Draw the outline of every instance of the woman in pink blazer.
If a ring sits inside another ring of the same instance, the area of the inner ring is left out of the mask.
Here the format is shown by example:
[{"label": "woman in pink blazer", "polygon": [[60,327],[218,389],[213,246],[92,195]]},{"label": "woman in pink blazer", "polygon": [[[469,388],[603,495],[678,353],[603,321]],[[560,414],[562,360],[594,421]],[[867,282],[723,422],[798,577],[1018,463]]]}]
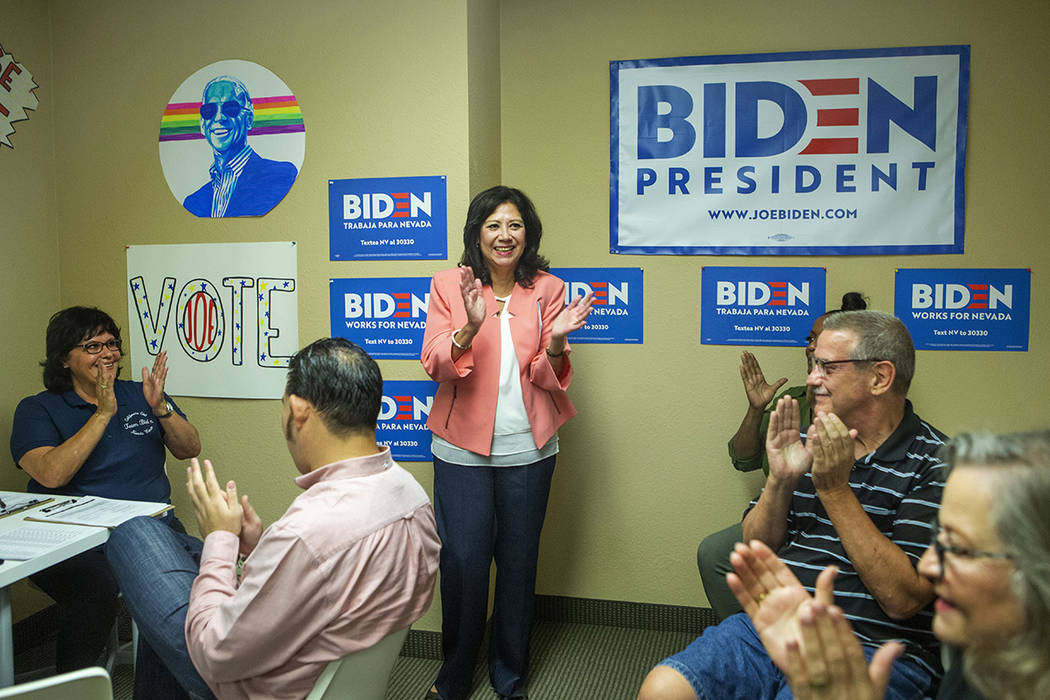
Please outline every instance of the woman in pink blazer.
[{"label": "woman in pink blazer", "polygon": [[427,699],[460,700],[470,695],[473,672],[485,626],[491,561],[496,560],[497,570],[489,655],[489,679],[500,698],[527,698],[528,639],[530,634],[539,540],[558,448],[557,429],[576,412],[565,393],[572,376],[567,335],[583,326],[591,308],[591,296],[576,299],[566,306],[564,282],[548,273],[548,261],[538,253],[543,228],[531,202],[520,190],[499,186],[478,194],[470,204],[464,229],[464,250],[459,267],[436,274],[432,281],[421,360],[428,374],[440,383],[427,424],[433,433],[435,514],[442,543],[441,580],[443,665]]}]

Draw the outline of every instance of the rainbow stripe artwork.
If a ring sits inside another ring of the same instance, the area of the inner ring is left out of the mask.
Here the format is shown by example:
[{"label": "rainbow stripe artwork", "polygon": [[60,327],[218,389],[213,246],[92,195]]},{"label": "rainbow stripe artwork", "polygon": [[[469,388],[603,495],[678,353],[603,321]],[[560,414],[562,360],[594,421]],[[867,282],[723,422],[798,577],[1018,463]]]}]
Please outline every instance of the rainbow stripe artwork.
[{"label": "rainbow stripe artwork", "polygon": [[[254,114],[253,126],[249,134],[253,136],[271,134],[306,132],[301,111],[294,95],[253,98]],[[200,129],[200,113],[201,101],[172,103],[167,105],[162,117],[159,142],[177,141],[203,139]]]}]

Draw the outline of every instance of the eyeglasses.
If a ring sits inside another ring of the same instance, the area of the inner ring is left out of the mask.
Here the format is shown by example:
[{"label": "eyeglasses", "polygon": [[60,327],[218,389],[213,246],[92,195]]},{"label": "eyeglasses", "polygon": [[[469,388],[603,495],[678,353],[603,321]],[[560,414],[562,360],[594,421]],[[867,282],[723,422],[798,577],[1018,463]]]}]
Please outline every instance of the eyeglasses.
[{"label": "eyeglasses", "polygon": [[940,525],[935,525],[931,544],[937,556],[938,564],[938,580],[945,576],[945,552],[961,559],[978,559],[985,558],[1007,560],[1012,560],[1011,555],[1001,552],[991,552],[952,545],[942,543],[940,537],[942,530]]},{"label": "eyeglasses", "polygon": [[101,353],[103,347],[111,351],[121,351],[121,341],[117,339],[111,339],[105,342],[94,341],[78,344],[73,347],[80,347],[87,353],[93,355]]},{"label": "eyeglasses", "polygon": [[[224,115],[230,118],[235,118],[242,110],[247,108],[236,101],[228,101],[221,104],[221,110]],[[211,120],[215,118],[220,108],[218,103],[203,103],[200,108],[200,114],[203,120]]]},{"label": "eyeglasses", "polygon": [[819,375],[826,377],[830,374],[834,372],[834,367],[841,364],[852,363],[875,362],[879,362],[884,361],[876,358],[860,359],[824,360],[817,358],[813,358],[813,366]]}]

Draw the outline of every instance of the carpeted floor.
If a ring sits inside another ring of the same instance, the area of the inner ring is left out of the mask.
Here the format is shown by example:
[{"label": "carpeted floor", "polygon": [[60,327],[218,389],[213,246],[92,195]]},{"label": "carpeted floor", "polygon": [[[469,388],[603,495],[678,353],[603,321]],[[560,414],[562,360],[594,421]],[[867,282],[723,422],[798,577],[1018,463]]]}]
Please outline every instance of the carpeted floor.
[{"label": "carpeted floor", "polygon": [[[646,674],[658,661],[683,648],[695,638],[695,633],[661,631],[539,620],[534,627],[531,649],[530,700],[632,700]],[[441,662],[435,659],[401,656],[395,665],[386,700],[422,700],[437,674]],[[477,670],[471,700],[492,700],[497,697],[489,685],[486,671],[482,663]]]},{"label": "carpeted floor", "polygon": [[[715,622],[707,609],[538,596],[531,650],[530,697],[534,700],[632,700],[647,672],[661,659],[683,648],[695,638],[705,625]],[[421,700],[435,679],[440,664],[438,634],[413,632],[394,668],[386,700]],[[32,648],[16,655],[16,672],[19,681],[53,673],[53,640],[49,643]],[[131,665],[119,664],[112,669],[115,700],[132,700],[133,672]],[[480,659],[470,700],[493,700],[497,697],[488,683],[485,659]],[[130,636],[130,631],[122,633],[122,639]]]},{"label": "carpeted floor", "polygon": [[[695,638],[695,634],[609,627],[594,625],[537,621],[532,641],[530,700],[633,700],[646,673],[661,659],[683,648]],[[422,700],[437,674],[440,662],[435,659],[401,656],[394,667],[386,700]],[[114,700],[132,700],[131,666],[114,667]],[[485,668],[479,664],[471,700],[493,700],[497,697],[489,685]]]}]

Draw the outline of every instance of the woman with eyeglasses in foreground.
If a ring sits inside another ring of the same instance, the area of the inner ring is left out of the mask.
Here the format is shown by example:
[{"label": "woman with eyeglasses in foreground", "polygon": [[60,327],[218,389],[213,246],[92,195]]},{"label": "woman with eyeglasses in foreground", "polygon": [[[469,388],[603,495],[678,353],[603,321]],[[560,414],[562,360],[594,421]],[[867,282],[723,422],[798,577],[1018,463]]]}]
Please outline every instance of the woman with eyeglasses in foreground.
[{"label": "woman with eyeglasses in foreground", "polygon": [[[937,698],[947,700],[994,698],[998,700],[1050,698],[1050,430],[1002,435],[962,434],[946,446],[946,460],[952,469],[945,486],[938,523],[933,526],[933,540],[918,564],[918,571],[933,582],[936,595],[933,632],[945,646],[948,665]],[[868,666],[849,622],[832,602],[835,568],[829,567],[819,576],[815,598],[810,596],[776,555],[761,543],[738,544],[731,560],[737,573],[727,575],[727,581],[755,625],[772,659],[786,674],[795,697],[803,700],[829,698],[882,699],[894,659],[902,652],[901,644],[892,642],[881,647]]]},{"label": "woman with eyeglasses in foreground", "polygon": [[[58,496],[91,496],[170,503],[170,486],[165,471],[165,446],[178,460],[198,456],[201,446],[197,430],[165,394],[166,352],[159,352],[151,369],[142,368],[142,383],[118,379],[121,350],[120,331],[113,319],[100,309],[75,306],[52,315],[46,333],[46,357],[42,363],[45,391],[22,399],[14,413],[10,445],[13,459],[29,476],[27,491]],[[29,577],[57,603],[59,627],[56,648],[56,670],[61,673],[95,664],[105,645],[116,616],[118,588],[100,546]],[[182,527],[170,512],[164,516],[176,530]]]}]

